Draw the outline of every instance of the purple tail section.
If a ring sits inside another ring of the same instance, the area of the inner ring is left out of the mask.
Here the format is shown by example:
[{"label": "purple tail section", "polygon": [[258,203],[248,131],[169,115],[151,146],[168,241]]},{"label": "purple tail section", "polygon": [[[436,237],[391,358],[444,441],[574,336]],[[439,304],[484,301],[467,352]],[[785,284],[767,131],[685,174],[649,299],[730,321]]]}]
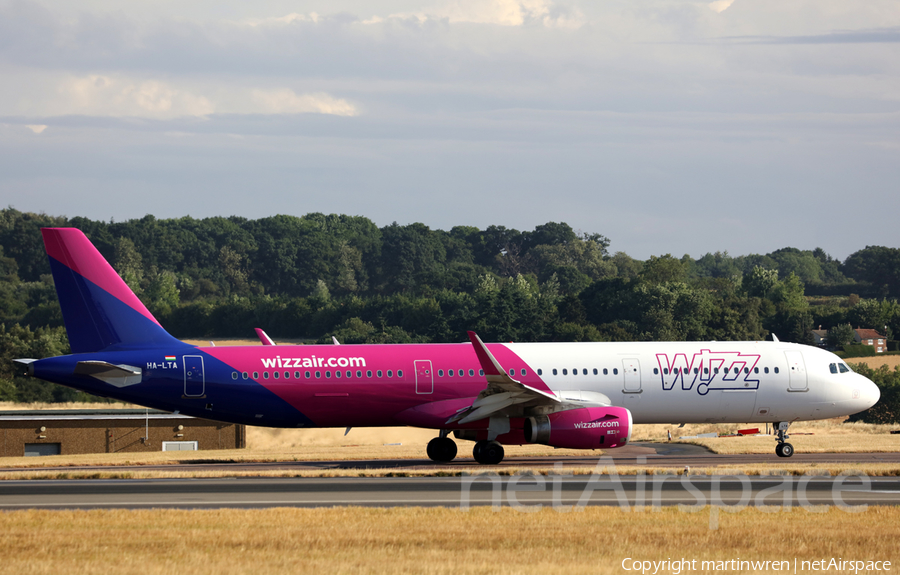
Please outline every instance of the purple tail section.
[{"label": "purple tail section", "polygon": [[172,345],[181,343],[167,333],[132,291],[80,230],[73,228],[43,228],[42,232],[71,348],[74,353],[89,353],[113,347],[123,349]]}]

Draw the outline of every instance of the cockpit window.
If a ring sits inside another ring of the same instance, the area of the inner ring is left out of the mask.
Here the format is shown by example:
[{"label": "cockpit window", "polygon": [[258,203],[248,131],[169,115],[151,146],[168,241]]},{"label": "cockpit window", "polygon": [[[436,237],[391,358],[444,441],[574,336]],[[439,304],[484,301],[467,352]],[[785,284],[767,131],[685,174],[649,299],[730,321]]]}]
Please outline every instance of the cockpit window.
[{"label": "cockpit window", "polygon": [[837,364],[833,363],[832,362],[829,366],[830,373],[835,374],[839,373],[838,372],[838,369]]},{"label": "cockpit window", "polygon": [[839,362],[838,367],[841,373],[846,373],[852,370],[845,364],[844,363],[840,363]]}]

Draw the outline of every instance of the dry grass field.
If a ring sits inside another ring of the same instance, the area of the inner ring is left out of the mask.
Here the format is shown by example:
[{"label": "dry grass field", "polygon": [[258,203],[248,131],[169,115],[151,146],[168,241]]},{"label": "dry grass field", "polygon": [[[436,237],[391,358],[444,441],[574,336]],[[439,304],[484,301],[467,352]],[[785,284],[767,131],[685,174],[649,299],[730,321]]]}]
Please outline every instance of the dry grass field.
[{"label": "dry grass field", "polygon": [[[719,513],[717,530],[710,530],[709,509],[691,513],[672,507],[656,511],[624,512],[616,508],[591,507],[579,512],[562,513],[549,509],[527,514],[513,510],[424,508],[371,509],[361,508],[179,511],[175,510],[19,511],[0,514],[0,573],[17,574],[203,574],[358,573],[491,574],[538,573],[552,575],[623,573],[622,560],[696,559],[696,572],[711,573],[714,569],[702,569],[702,561],[756,560],[789,561],[817,560],[833,558],[892,561],[892,571],[900,558],[900,507],[871,507],[861,513],[849,513],[833,508],[822,514],[801,510],[773,513],[751,508],[735,513]],[[764,573],[772,569],[722,569],[729,572]]]},{"label": "dry grass field", "polygon": [[891,355],[889,356],[882,356],[855,358],[847,358],[845,361],[849,363],[863,363],[873,368],[876,368],[882,365],[887,365],[891,370],[900,364],[900,355]]}]

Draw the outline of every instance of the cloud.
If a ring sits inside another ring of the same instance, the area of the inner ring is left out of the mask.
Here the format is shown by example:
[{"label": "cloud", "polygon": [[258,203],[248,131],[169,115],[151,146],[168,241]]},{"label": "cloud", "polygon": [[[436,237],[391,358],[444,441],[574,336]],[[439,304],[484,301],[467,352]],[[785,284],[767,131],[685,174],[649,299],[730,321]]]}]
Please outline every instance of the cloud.
[{"label": "cloud", "polygon": [[39,125],[35,124],[31,124],[24,126],[30,129],[34,134],[40,134],[44,132],[48,126],[43,124]]},{"label": "cloud", "polygon": [[728,9],[734,2],[736,0],[718,0],[713,2],[708,5],[712,10],[718,13],[721,13]]},{"label": "cloud", "polygon": [[328,114],[342,116],[355,116],[359,113],[356,107],[343,99],[338,99],[324,93],[297,94],[291,89],[284,88],[276,90],[262,90],[256,89],[251,92],[253,100],[260,108],[262,113],[273,114],[287,114],[310,113]]},{"label": "cloud", "polygon": [[84,114],[96,116],[119,117],[131,116],[157,118],[192,117],[211,115],[215,110],[214,104],[206,97],[158,80],[144,80],[95,74],[81,77],[68,77],[61,80],[56,91],[63,97],[46,103],[43,110],[35,111],[44,115]]},{"label": "cloud", "polygon": [[544,0],[455,0],[438,7],[434,12],[437,17],[445,17],[452,23],[460,22],[490,24],[506,26],[520,26],[529,21],[540,20],[549,15],[549,3]]},{"label": "cloud", "polygon": [[373,15],[364,19],[346,14],[335,16],[323,16],[313,11],[307,14],[293,13],[281,17],[252,18],[242,22],[252,27],[265,26],[280,26],[301,23],[322,23],[335,20],[359,22],[365,25],[378,25],[394,20],[415,22],[422,24],[431,21],[445,21],[451,24],[470,23],[504,26],[521,26],[531,23],[540,23],[548,27],[565,28],[577,28],[585,24],[584,15],[577,7],[567,8],[560,7],[550,0],[448,0],[417,11],[393,13],[386,15]]},{"label": "cloud", "polygon": [[900,26],[891,28],[882,28],[859,30],[837,30],[822,34],[799,36],[742,36],[723,38],[727,40],[757,44],[863,44],[896,43],[900,42]]},{"label": "cloud", "polygon": [[[547,27],[570,28],[577,28],[584,24],[584,16],[578,8],[562,9],[549,0],[449,0],[423,11],[410,14],[397,14],[392,17],[413,17],[422,22],[431,19],[445,19],[450,23],[471,23],[504,26],[521,26],[532,23],[540,23]],[[369,21],[375,23],[382,22],[381,18],[375,17]]]},{"label": "cloud", "polygon": [[228,81],[189,81],[181,79],[164,80],[109,74],[92,74],[81,76],[67,74],[33,73],[17,83],[0,87],[0,116],[28,118],[33,117],[85,116],[103,118],[124,118],[128,117],[167,120],[182,118],[205,118],[217,113],[238,114],[319,114],[343,116],[359,116],[359,109],[347,100],[322,91],[299,93],[290,88],[242,86]]},{"label": "cloud", "polygon": [[307,15],[295,12],[281,17],[271,17],[259,19],[257,18],[247,20],[245,23],[253,27],[271,25],[279,25],[292,24],[298,22],[307,22],[318,23],[321,17],[316,12],[312,12]]}]

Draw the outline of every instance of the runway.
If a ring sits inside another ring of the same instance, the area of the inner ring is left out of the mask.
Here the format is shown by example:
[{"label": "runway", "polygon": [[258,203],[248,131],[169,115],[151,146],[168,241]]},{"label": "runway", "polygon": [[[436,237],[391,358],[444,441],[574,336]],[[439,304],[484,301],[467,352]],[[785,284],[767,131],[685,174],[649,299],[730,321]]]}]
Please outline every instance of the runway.
[{"label": "runway", "polygon": [[378,478],[259,478],[26,481],[0,481],[0,510],[30,509],[165,508],[183,509],[362,506],[394,507],[411,506],[439,506],[463,508],[488,505],[529,509],[548,507],[566,510],[588,505],[610,505],[624,507],[682,505],[694,510],[710,505],[736,509],[748,506],[773,505],[782,509],[820,505],[897,505],[900,501],[900,478],[823,477],[643,476],[522,476],[474,475],[459,477]]},{"label": "runway", "polygon": [[[571,475],[566,469],[596,467],[599,457],[522,457],[506,459],[499,467],[553,471],[550,475],[499,475],[493,472],[497,467],[478,465],[472,458],[461,457],[448,464],[406,459],[343,461],[233,462],[196,459],[163,465],[38,467],[45,471],[78,472],[108,470],[123,472],[134,470],[240,472],[358,470],[427,471],[454,473],[455,477],[309,477],[287,478],[237,477],[182,479],[160,479],[0,481],[0,510],[27,509],[170,508],[174,509],[363,506],[431,506],[466,507],[487,505],[520,507],[549,506],[561,509],[587,505],[617,505],[622,507],[682,505],[694,508],[709,505],[777,505],[781,508],[814,505],[900,505],[900,477],[863,477],[781,476],[779,467],[815,463],[846,466],[848,472],[863,463],[900,463],[900,453],[796,454],[790,460],[771,455],[719,455],[692,444],[634,444],[604,455],[605,475]],[[773,464],[766,476],[729,475],[735,469],[760,463]],[[652,475],[617,475],[616,467],[655,467]],[[719,474],[683,476],[684,468],[721,470]],[[19,468],[0,468],[0,472],[23,470]]]},{"label": "runway", "polygon": [[[736,468],[764,464],[784,467],[809,464],[823,464],[845,466],[849,469],[857,465],[871,463],[892,463],[900,466],[900,452],[876,453],[796,453],[792,458],[779,458],[774,453],[760,454],[714,454],[704,447],[690,444],[636,443],[603,453],[603,457],[620,467],[688,468]],[[234,472],[361,470],[372,470],[472,472],[491,468],[479,464],[461,448],[460,456],[448,464],[439,464],[427,459],[387,459],[253,462],[216,460],[214,456],[156,465],[74,466],[39,466],[41,471],[79,472],[100,471],[181,471]],[[598,454],[587,454],[583,456],[509,457],[499,467],[538,468],[560,466],[564,468],[581,467],[593,468],[598,462]],[[22,471],[22,468],[4,467],[0,472]]]}]

